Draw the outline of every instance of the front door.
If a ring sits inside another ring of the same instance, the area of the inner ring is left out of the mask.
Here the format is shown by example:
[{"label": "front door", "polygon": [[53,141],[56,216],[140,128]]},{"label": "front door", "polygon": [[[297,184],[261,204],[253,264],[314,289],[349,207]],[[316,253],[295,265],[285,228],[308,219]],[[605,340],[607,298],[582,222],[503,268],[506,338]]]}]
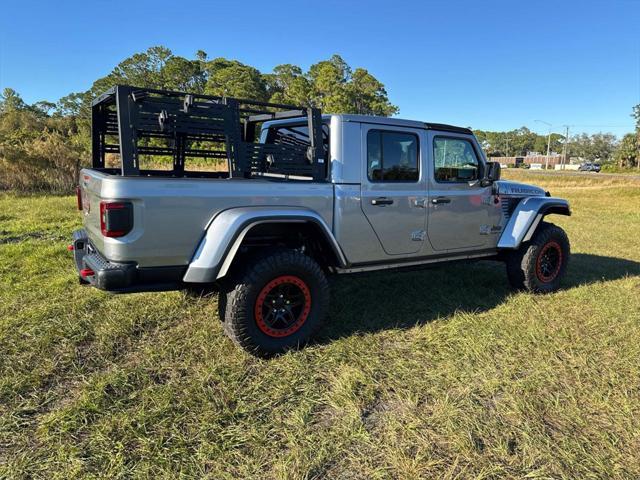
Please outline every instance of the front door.
[{"label": "front door", "polygon": [[424,172],[423,151],[420,142],[427,139],[423,130],[368,124],[362,124],[363,166],[361,189],[361,208],[376,234],[385,252],[390,255],[401,255],[412,254],[420,251],[425,240],[426,206],[426,176]]},{"label": "front door", "polygon": [[480,150],[472,136],[443,134],[435,132],[429,132],[433,166],[429,181],[429,209],[427,235],[433,249],[438,251],[451,250],[470,250],[488,247],[498,232],[494,230],[500,228],[500,210],[494,203],[491,186],[481,186],[480,181],[484,168]]}]

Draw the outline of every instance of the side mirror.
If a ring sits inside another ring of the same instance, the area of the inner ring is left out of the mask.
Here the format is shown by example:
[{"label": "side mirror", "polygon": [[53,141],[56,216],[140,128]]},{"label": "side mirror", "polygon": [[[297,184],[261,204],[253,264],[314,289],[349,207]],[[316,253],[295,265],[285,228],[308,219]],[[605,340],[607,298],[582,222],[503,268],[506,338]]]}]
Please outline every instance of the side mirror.
[{"label": "side mirror", "polygon": [[491,185],[495,181],[500,179],[501,170],[501,166],[499,162],[486,162],[486,171],[484,177],[480,181],[480,185],[483,187],[487,187]]},{"label": "side mirror", "polygon": [[501,175],[501,166],[499,162],[487,162],[487,173],[485,178],[491,182],[499,180]]}]

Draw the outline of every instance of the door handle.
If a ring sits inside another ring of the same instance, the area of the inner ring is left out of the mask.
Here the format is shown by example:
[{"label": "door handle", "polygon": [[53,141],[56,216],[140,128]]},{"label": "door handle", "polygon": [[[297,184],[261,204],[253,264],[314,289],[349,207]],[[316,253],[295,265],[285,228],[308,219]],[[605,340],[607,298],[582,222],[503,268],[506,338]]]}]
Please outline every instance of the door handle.
[{"label": "door handle", "polygon": [[373,199],[371,200],[371,204],[375,206],[379,206],[390,205],[394,203],[394,201],[395,200],[384,197],[378,197],[380,198]]},{"label": "door handle", "polygon": [[450,198],[440,196],[432,199],[431,202],[436,205],[439,204],[444,204],[452,202]]}]

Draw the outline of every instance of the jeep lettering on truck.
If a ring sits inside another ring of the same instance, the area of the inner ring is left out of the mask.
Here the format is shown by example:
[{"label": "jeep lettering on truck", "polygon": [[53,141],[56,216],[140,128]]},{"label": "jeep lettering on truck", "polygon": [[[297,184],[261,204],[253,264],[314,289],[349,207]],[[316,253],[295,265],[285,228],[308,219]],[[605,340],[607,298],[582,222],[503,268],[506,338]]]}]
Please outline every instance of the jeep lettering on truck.
[{"label": "jeep lettering on truck", "polygon": [[[325,115],[313,108],[117,85],[94,100],[92,107],[92,167],[80,171],[78,203],[84,229],[74,232],[72,247],[80,282],[114,293],[184,289],[191,291],[216,289],[223,328],[232,340],[252,354],[267,357],[304,344],[318,331],[326,317],[330,298],[327,278],[331,275],[422,266],[451,261],[483,259],[505,261],[508,280],[514,288],[543,293],[558,290],[570,257],[569,239],[563,230],[545,220],[549,214],[571,215],[568,202],[537,187],[501,180],[499,164],[488,161],[470,129],[435,123],[359,115]],[[226,164],[226,171],[193,171],[186,167],[194,159],[216,159]],[[141,159],[172,160],[171,170],[144,169]],[[120,168],[110,168],[105,162],[107,154],[119,154]]]}]

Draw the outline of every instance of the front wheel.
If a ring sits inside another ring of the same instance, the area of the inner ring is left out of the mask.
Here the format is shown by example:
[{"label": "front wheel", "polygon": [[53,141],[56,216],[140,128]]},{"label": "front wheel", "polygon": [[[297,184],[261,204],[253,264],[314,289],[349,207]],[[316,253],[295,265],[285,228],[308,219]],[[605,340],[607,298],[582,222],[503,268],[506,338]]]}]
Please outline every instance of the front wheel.
[{"label": "front wheel", "polygon": [[269,254],[240,270],[236,276],[235,285],[226,294],[226,308],[224,312],[224,327],[227,334],[234,342],[252,354],[263,357],[269,357],[306,343],[321,327],[328,308],[329,298],[329,286],[325,275],[317,263],[309,257],[297,251],[285,250]]},{"label": "front wheel", "polygon": [[567,235],[561,228],[549,223],[544,222],[538,228],[530,241],[523,244],[520,249],[510,254],[507,259],[507,272],[509,280],[512,286],[518,289],[522,289],[536,293],[548,293],[558,290],[560,282],[566,271],[570,255],[570,244]]}]

